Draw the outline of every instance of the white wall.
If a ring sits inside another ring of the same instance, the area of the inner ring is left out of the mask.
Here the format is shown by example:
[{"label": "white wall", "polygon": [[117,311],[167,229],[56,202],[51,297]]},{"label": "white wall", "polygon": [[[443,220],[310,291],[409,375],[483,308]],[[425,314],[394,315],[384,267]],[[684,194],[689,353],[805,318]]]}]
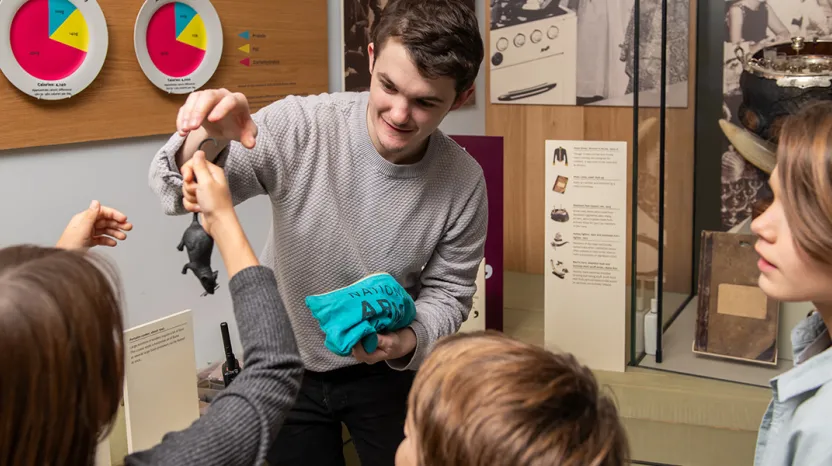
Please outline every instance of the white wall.
[{"label": "white wall", "polygon": [[[163,214],[159,202],[148,186],[147,177],[150,160],[168,136],[158,136],[0,152],[0,247],[25,242],[46,245],[54,244],[71,216],[86,207],[93,198],[123,211],[136,226],[127,241],[116,248],[101,250],[117,262],[124,282],[126,298],[126,326],[135,326],[187,308],[195,310],[196,357],[199,367],[223,358],[223,352],[219,328],[220,321],[228,321],[237,354],[241,352],[227,287],[227,280],[219,253],[215,248],[213,266],[220,271],[220,288],[214,296],[201,297],[202,290],[192,273],[181,275],[181,269],[187,260],[186,253],[175,249],[191,217],[168,217]],[[477,106],[473,108],[453,112],[441,126],[448,134],[483,134],[485,125],[484,108],[484,70],[477,82]],[[251,242],[258,251],[264,243],[271,217],[266,197],[251,199],[238,207],[238,213]],[[341,90],[340,30],[341,26],[340,0],[328,0],[329,38],[329,90],[333,92]],[[481,29],[484,33],[484,0],[477,0]]]}]

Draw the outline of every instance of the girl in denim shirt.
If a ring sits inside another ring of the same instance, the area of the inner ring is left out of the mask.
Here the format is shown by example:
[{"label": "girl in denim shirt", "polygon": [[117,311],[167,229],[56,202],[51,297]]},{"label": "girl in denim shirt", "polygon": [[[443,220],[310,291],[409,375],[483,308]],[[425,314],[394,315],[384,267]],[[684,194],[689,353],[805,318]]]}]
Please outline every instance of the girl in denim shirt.
[{"label": "girl in denim shirt", "polygon": [[759,286],[769,296],[780,301],[813,302],[815,309],[792,332],[792,342],[795,358],[795,367],[772,380],[773,398],[762,420],[756,448],[755,465],[832,465],[832,351],[829,330],[832,326],[832,101],[807,106],[785,122],[780,133],[776,166],[769,181],[775,197],[771,206],[752,223],[751,229],[758,237],[756,250],[760,256],[758,264],[760,271]]}]

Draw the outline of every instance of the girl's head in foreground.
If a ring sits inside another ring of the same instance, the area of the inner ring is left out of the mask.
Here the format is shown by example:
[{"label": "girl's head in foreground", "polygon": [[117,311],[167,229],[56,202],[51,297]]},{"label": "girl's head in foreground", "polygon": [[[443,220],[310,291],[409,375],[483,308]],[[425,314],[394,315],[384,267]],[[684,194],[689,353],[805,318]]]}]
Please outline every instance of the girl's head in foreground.
[{"label": "girl's head in foreground", "polygon": [[756,249],[761,258],[758,264],[760,269],[759,286],[768,296],[781,301],[810,301],[823,306],[832,305],[832,101],[808,106],[785,121],[780,132],[776,167],[768,180],[775,198],[770,207],[752,222],[751,229],[758,237]]},{"label": "girl's head in foreground", "polygon": [[440,341],[417,373],[410,395],[404,440],[396,454],[396,466],[602,466],[623,465],[628,457],[628,444],[613,402],[601,394],[592,373],[567,354],[554,354],[541,348],[519,342],[496,332],[457,333]]},{"label": "girl's head in foreground", "polygon": [[121,398],[123,369],[121,301],[116,275],[111,267],[88,252],[30,246],[15,246],[0,250],[0,374],[0,465],[92,464],[98,441],[107,431]]}]

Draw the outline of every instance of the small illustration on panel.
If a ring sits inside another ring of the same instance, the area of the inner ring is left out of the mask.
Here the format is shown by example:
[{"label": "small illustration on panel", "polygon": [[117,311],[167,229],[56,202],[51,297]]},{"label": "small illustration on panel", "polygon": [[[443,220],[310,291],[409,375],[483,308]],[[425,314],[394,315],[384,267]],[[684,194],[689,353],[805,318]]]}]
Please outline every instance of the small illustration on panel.
[{"label": "small illustration on panel", "polygon": [[556,276],[561,279],[565,279],[566,274],[569,272],[562,261],[558,261],[556,262],[552,259],[550,259],[551,269],[552,274]]},{"label": "small illustration on panel", "polygon": [[564,176],[558,175],[556,180],[553,186],[553,191],[561,194],[565,193],[566,187],[568,182],[568,178]]},{"label": "small illustration on panel", "polygon": [[560,146],[554,150],[553,154],[553,158],[552,165],[556,165],[557,163],[561,163],[568,167],[568,157],[566,149]]},{"label": "small illustration on panel", "polygon": [[561,233],[557,232],[554,237],[550,244],[555,251],[557,248],[562,247],[569,243],[568,241],[564,241]]},{"label": "small illustration on panel", "polygon": [[565,208],[561,207],[554,207],[552,210],[550,215],[552,220],[557,222],[564,223],[569,221],[569,216],[568,212]]}]

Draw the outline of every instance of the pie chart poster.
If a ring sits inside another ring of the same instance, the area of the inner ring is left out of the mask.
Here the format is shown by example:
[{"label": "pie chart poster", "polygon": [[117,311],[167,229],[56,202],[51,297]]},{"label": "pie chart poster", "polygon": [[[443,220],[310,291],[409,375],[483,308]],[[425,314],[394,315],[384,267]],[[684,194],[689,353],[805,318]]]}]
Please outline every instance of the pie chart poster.
[{"label": "pie chart poster", "polygon": [[10,44],[14,57],[23,70],[39,80],[62,80],[76,72],[86,58],[89,35],[85,19],[82,14],[73,4],[66,0],[31,0],[22,5],[12,20],[10,31]]},{"label": "pie chart poster", "polygon": [[[187,98],[187,94],[168,93],[153,84],[141,68],[134,45],[134,32],[138,14],[145,1],[95,0],[104,14],[109,42],[102,69],[84,90],[66,99],[49,101],[32,97],[15,87],[5,75],[0,76],[0,97],[2,101],[0,150],[173,134],[178,110]],[[221,22],[222,40],[221,58],[215,72],[200,89],[221,88],[246,94],[253,112],[288,95],[316,94],[328,91],[327,17],[319,12],[326,7],[326,0],[307,0],[296,2],[265,0],[209,0]],[[39,10],[51,0],[40,0],[24,9],[18,8],[19,19],[36,18],[40,23],[40,34],[32,38],[28,28],[15,29],[16,33],[44,43],[44,50],[57,60],[39,63],[31,60],[22,64],[30,75],[43,79],[54,79],[77,71],[91,57],[84,49],[92,50],[97,37],[88,19],[67,9],[63,17],[51,17]],[[199,20],[164,25],[171,17],[162,13],[153,24],[154,28],[170,28],[170,34],[155,37],[163,40],[148,45],[169,47],[172,53],[161,57],[157,65],[175,76],[191,72],[198,63],[203,63],[210,52],[212,40],[210,30],[203,34]],[[11,41],[11,29],[0,32],[0,41]],[[77,6],[84,4],[84,0],[65,0]],[[199,2],[194,1],[194,10],[201,17]],[[189,40],[195,35],[204,37],[204,41]]]},{"label": "pie chart poster", "polygon": [[482,167],[486,184],[488,203],[488,217],[487,236],[485,245],[486,279],[485,301],[486,307],[486,315],[485,324],[486,328],[502,331],[503,327],[503,224],[504,220],[503,205],[504,149],[502,136],[450,136],[472,156]]},{"label": "pie chart poster", "polygon": [[186,76],[195,71],[204,59],[207,46],[207,32],[199,14],[191,7],[184,3],[176,2],[166,4],[159,8],[150,19],[147,29],[147,46],[153,64],[164,74],[172,77],[179,78]]}]

